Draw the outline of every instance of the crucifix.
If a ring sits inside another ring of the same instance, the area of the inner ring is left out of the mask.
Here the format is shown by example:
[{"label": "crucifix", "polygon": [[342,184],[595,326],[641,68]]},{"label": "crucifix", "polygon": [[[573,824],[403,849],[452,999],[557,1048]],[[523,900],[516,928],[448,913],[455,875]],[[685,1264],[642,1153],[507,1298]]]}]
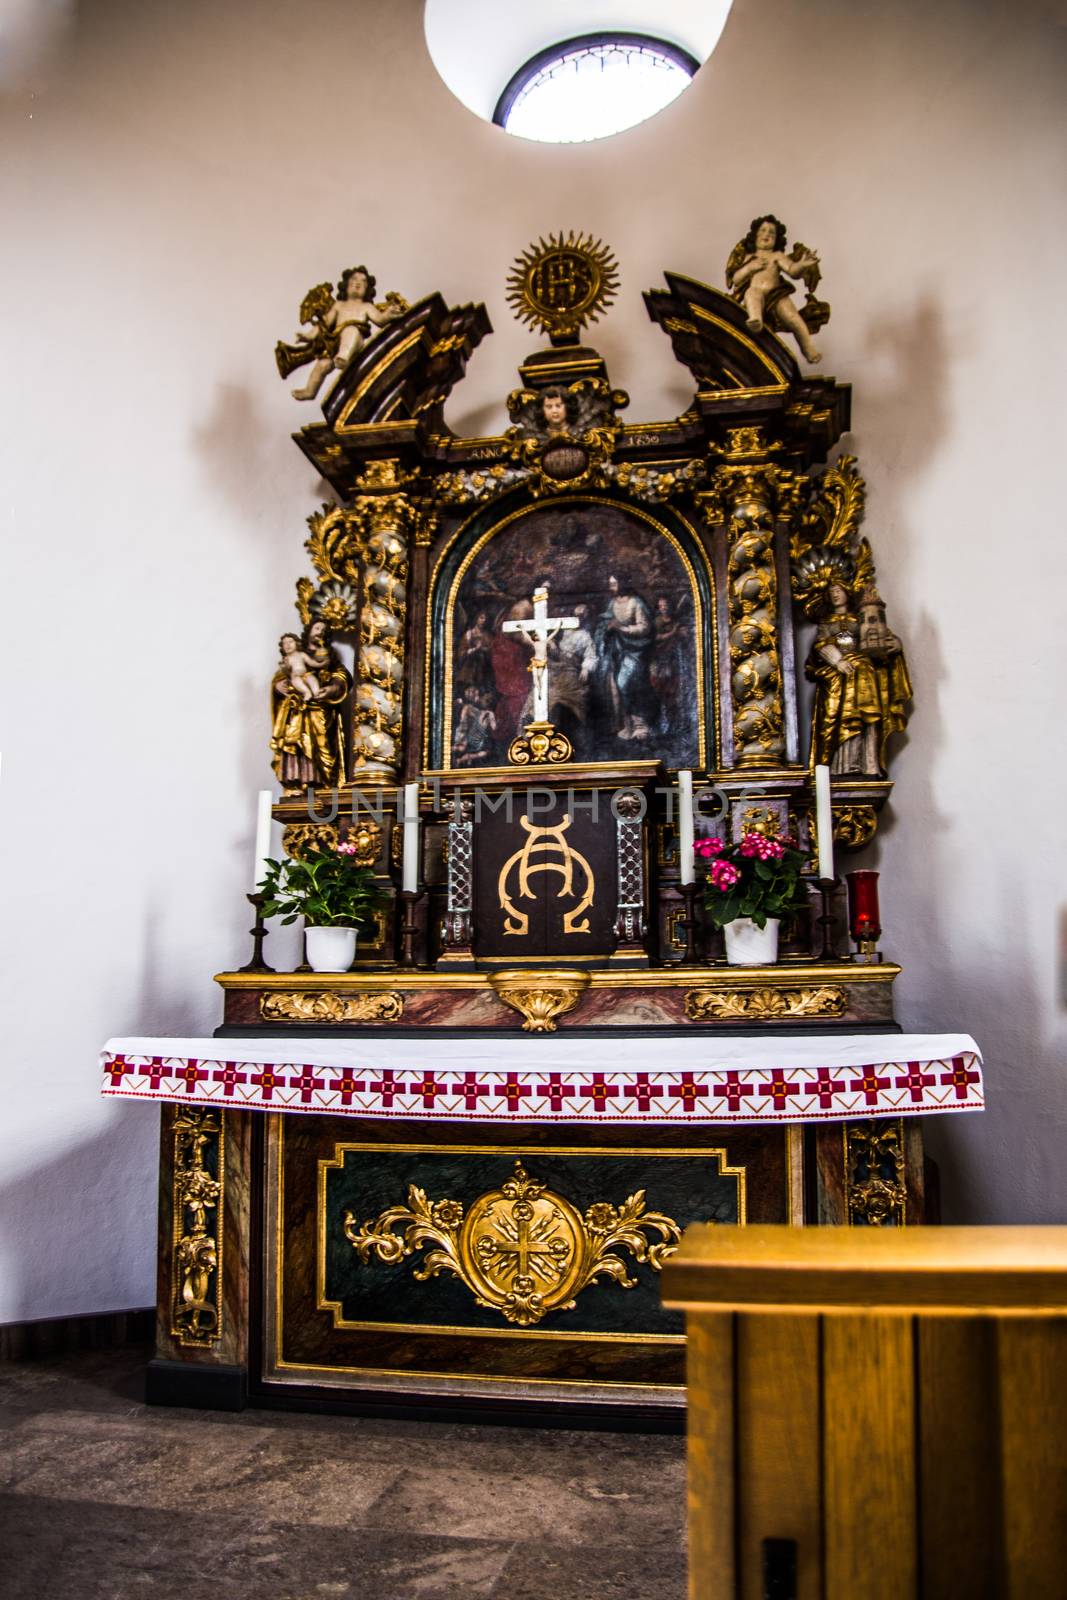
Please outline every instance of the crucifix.
[{"label": "crucifix", "polygon": [[533,618],[503,622],[502,631],[510,633],[521,633],[534,652],[529,668],[533,678],[533,723],[547,725],[549,712],[548,673],[548,645],[561,630],[573,629],[579,627],[579,619],[575,617],[552,618],[548,616],[548,586],[542,585],[535,589],[533,596]]}]

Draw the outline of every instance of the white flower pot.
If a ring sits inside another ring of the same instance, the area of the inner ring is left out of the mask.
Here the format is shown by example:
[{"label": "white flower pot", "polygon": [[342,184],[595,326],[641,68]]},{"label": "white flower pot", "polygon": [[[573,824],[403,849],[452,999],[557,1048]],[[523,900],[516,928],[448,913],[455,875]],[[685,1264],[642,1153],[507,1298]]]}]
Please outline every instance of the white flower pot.
[{"label": "white flower pot", "polygon": [[328,927],[309,927],[305,928],[307,961],[315,972],[343,972],[348,970],[355,956],[357,940],[357,930],[349,927],[332,926]]},{"label": "white flower pot", "polygon": [[739,917],[724,925],[726,956],[728,964],[743,966],[774,964],[777,958],[780,919],[768,918],[764,929],[759,929],[751,918]]}]

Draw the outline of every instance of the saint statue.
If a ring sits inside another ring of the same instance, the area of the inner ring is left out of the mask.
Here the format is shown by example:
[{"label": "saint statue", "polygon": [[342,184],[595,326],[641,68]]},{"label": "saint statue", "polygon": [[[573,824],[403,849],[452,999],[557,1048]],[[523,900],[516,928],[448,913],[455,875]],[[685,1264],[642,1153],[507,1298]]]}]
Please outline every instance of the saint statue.
[{"label": "saint statue", "polygon": [[857,612],[841,574],[830,582],[805,671],[815,686],[812,743],[814,764],[827,764],[836,775],[886,776],[886,749],[890,735],[905,729],[912,687],[900,639],[886,626],[884,605],[876,590],[868,587],[861,595]]},{"label": "saint statue", "polygon": [[352,679],[330,641],[327,623],[316,619],[306,627],[301,638],[286,633],[280,641],[281,660],[271,682],[272,722],[272,767],[286,794],[298,793],[309,786],[337,787],[345,780],[344,739],[341,708],[352,687]]}]

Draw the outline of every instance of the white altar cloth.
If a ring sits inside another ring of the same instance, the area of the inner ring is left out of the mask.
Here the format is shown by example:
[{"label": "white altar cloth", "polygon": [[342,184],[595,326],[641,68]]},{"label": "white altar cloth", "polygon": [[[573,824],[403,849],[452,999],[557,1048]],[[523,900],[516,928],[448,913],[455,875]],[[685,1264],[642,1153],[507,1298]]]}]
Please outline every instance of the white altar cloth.
[{"label": "white altar cloth", "polygon": [[117,1038],[109,1040],[101,1056],[104,1095],[185,1104],[213,1104],[240,1109],[377,1118],[489,1122],[685,1124],[796,1123],[982,1110],[984,1105],[980,1051],[968,1034],[833,1034],[786,1037],[509,1037],[324,1039],[286,1036],[239,1039]]}]

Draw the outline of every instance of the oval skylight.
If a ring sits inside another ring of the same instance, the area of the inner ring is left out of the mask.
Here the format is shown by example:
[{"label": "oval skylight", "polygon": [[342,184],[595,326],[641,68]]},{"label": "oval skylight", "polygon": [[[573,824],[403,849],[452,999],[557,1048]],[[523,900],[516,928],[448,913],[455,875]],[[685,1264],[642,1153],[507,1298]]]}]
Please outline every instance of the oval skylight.
[{"label": "oval skylight", "polygon": [[425,0],[424,27],[428,53],[445,84],[468,109],[483,120],[505,123],[509,133],[540,142],[572,142],[599,139],[648,119],[679,96],[717,45],[733,0],[536,0]]},{"label": "oval skylight", "polygon": [[537,54],[514,75],[498,101],[493,120],[513,135],[543,142],[568,143],[600,139],[637,125],[662,110],[683,92],[700,64],[678,46],[642,34],[603,34],[564,41]]}]

